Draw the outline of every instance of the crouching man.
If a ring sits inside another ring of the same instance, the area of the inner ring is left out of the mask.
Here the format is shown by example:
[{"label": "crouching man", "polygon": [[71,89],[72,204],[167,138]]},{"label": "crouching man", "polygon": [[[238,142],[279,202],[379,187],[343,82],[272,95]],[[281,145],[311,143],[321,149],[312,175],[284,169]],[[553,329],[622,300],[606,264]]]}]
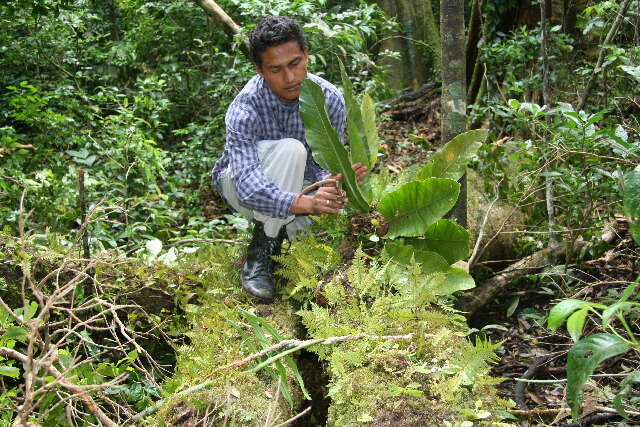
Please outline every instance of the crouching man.
[{"label": "crouching man", "polygon": [[[253,235],[241,274],[242,287],[250,295],[264,302],[271,302],[275,294],[273,276],[273,255],[278,255],[284,238],[293,239],[296,233],[309,227],[310,221],[307,215],[325,213],[338,214],[347,201],[343,192],[334,184],[323,185],[314,194],[304,195],[300,193],[304,185],[327,179],[341,180],[341,175],[332,176],[314,162],[306,140],[298,102],[303,81],[308,78],[322,87],[332,125],[344,139],[346,115],[343,96],[335,86],[320,77],[307,72],[308,49],[300,26],[290,18],[267,16],[257,24],[250,36],[250,56],[257,73],[243,88],[228,108],[225,119],[227,139],[224,152],[213,168],[213,183],[231,207],[254,223]],[[352,166],[359,182],[366,176],[366,168],[358,163]]]}]

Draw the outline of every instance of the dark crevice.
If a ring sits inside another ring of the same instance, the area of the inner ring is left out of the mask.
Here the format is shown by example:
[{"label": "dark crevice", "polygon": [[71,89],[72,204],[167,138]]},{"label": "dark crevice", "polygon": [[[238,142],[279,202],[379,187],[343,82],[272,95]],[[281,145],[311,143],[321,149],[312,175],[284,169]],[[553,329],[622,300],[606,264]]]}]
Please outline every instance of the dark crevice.
[{"label": "dark crevice", "polygon": [[303,349],[298,355],[297,365],[303,379],[306,388],[312,399],[311,401],[303,400],[298,412],[302,412],[310,405],[312,409],[308,414],[298,420],[294,425],[300,427],[325,426],[327,421],[328,409],[330,404],[330,400],[327,396],[329,378],[325,371],[325,367],[320,361],[315,353]]}]

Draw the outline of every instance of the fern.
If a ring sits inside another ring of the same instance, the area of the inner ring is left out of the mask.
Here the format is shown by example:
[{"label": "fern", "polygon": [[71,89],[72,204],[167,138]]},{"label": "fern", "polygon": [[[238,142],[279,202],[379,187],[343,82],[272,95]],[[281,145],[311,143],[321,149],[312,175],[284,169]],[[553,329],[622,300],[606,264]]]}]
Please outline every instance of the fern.
[{"label": "fern", "polygon": [[386,271],[389,265],[389,262],[381,266],[378,261],[374,259],[367,265],[365,258],[366,256],[360,246],[355,253],[352,265],[348,271],[348,278],[351,285],[354,289],[358,291],[358,296],[361,300],[364,296],[379,297],[383,290],[382,286],[386,275]]},{"label": "fern", "polygon": [[[288,295],[302,301],[310,298],[311,292],[315,291],[318,284],[318,277],[334,269],[339,258],[338,253],[329,246],[318,242],[312,234],[308,234],[306,238],[298,240],[294,243],[288,253],[273,258],[279,263],[280,267],[275,274],[287,280],[289,284],[287,291]],[[305,289],[307,293],[302,292]]]},{"label": "fern", "polygon": [[453,359],[453,364],[456,369],[461,384],[466,385],[472,385],[477,377],[481,375],[485,375],[488,368],[488,364],[499,360],[499,356],[494,352],[502,345],[502,341],[494,344],[488,338],[486,339],[480,336],[476,336],[475,345],[470,345],[465,347],[459,357]]}]

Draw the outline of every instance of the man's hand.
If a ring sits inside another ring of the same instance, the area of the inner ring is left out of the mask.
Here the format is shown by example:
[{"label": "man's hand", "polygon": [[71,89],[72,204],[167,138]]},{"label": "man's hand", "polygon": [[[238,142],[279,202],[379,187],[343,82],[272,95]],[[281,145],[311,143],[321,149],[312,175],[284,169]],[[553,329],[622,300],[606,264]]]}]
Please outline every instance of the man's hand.
[{"label": "man's hand", "polygon": [[[357,183],[360,187],[363,183],[363,180],[367,177],[368,173],[367,174],[368,167],[358,162],[352,165],[352,169],[354,170],[356,177]],[[336,175],[332,175],[327,177],[326,179],[333,179],[339,181],[342,179],[342,174],[338,174]],[[329,186],[335,186],[335,184],[331,183],[325,185]]]},{"label": "man's hand", "polygon": [[[315,194],[311,195],[299,195],[295,200],[291,208],[291,212],[295,214],[315,214],[324,213],[339,214],[348,200],[344,191],[337,184],[332,182],[324,185],[317,190]],[[357,163],[351,166],[356,175],[357,185],[362,185],[363,181],[366,177],[368,168],[360,163]],[[342,178],[342,174],[328,176],[326,179],[331,179],[335,180],[339,183]]]},{"label": "man's hand", "polygon": [[317,214],[324,213],[339,214],[347,202],[346,193],[333,184],[320,187],[313,195],[300,195],[295,199],[290,211],[295,214]]}]

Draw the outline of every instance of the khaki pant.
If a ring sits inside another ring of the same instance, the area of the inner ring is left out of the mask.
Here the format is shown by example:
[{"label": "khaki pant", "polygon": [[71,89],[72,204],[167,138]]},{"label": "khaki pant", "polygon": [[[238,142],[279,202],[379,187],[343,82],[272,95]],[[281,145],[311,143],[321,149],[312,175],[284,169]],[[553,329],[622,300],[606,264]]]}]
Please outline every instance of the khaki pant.
[{"label": "khaki pant", "polygon": [[[258,158],[262,166],[263,173],[279,188],[284,191],[298,193],[302,190],[303,186],[310,183],[303,182],[307,156],[307,151],[304,145],[296,139],[287,138],[280,140],[264,140],[257,143]],[[312,221],[306,215],[291,215],[284,219],[270,217],[244,206],[239,202],[233,181],[230,166],[221,173],[220,180],[222,195],[231,207],[249,220],[255,220],[263,223],[266,236],[276,237],[282,226],[286,227],[287,233],[290,240],[294,238],[297,232],[308,229]]]}]

